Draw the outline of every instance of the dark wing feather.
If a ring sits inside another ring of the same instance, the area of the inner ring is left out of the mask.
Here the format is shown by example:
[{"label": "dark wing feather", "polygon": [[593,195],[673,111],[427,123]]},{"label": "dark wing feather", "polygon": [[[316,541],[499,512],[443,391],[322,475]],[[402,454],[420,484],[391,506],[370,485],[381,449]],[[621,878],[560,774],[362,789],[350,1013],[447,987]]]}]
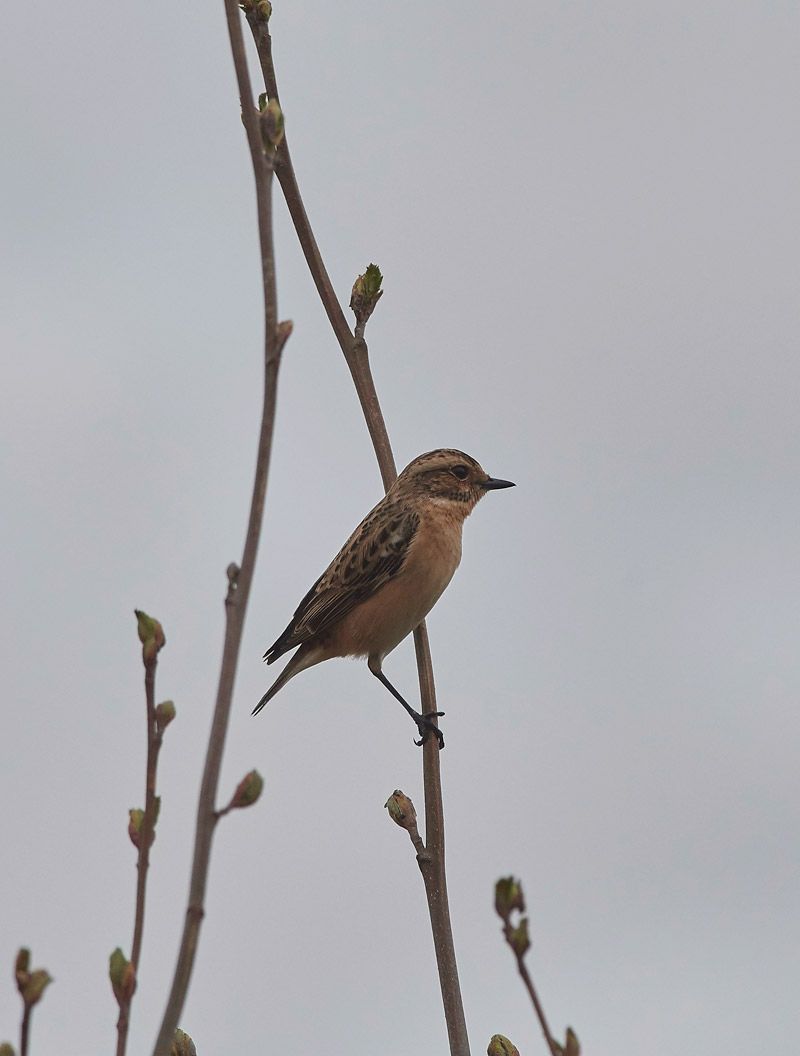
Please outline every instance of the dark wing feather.
[{"label": "dark wing feather", "polygon": [[268,665],[290,650],[331,629],[359,604],[371,597],[396,575],[402,567],[420,523],[419,515],[395,503],[388,503],[385,498],[362,522],[327,569],[301,601],[290,623],[264,655]]}]

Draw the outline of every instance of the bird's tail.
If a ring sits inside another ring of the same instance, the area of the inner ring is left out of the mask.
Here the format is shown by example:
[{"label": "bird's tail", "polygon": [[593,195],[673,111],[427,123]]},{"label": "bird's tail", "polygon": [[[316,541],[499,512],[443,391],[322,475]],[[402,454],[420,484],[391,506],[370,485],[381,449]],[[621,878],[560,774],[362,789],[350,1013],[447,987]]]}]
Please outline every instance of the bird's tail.
[{"label": "bird's tail", "polygon": [[316,644],[308,643],[300,647],[279,676],[253,710],[252,715],[258,714],[266,705],[291,678],[301,671],[320,662],[326,658],[324,651]]}]

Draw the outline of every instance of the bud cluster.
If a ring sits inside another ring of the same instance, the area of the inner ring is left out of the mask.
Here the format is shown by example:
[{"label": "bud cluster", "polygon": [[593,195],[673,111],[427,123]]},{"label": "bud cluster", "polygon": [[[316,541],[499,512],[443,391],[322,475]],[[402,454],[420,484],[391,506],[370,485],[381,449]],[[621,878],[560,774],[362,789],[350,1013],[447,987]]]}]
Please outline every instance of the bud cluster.
[{"label": "bud cluster", "polygon": [[41,998],[46,988],[52,980],[48,972],[42,969],[30,971],[30,950],[23,947],[18,951],[15,962],[15,977],[18,989],[26,1009],[33,1007]]}]

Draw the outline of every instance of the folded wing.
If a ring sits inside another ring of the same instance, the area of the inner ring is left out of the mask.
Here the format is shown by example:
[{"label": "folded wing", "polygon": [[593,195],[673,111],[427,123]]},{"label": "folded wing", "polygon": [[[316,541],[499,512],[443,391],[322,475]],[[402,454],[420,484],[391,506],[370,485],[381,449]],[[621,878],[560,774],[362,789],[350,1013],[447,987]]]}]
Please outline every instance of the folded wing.
[{"label": "folded wing", "polygon": [[332,629],[358,605],[374,595],[402,569],[420,522],[419,515],[394,503],[387,504],[385,498],[358,527],[334,560],[301,601],[289,625],[265,654],[264,659],[270,664],[288,651]]}]

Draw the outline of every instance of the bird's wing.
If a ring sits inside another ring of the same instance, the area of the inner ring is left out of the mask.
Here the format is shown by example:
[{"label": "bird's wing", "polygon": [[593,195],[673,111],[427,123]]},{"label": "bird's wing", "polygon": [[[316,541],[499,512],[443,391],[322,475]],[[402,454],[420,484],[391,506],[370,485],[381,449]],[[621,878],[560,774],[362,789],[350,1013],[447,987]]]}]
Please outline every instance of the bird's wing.
[{"label": "bird's wing", "polygon": [[301,601],[289,625],[263,656],[269,664],[291,649],[332,628],[359,604],[372,596],[396,575],[402,567],[420,523],[419,515],[397,503],[387,503],[384,498],[358,527],[328,568]]}]

